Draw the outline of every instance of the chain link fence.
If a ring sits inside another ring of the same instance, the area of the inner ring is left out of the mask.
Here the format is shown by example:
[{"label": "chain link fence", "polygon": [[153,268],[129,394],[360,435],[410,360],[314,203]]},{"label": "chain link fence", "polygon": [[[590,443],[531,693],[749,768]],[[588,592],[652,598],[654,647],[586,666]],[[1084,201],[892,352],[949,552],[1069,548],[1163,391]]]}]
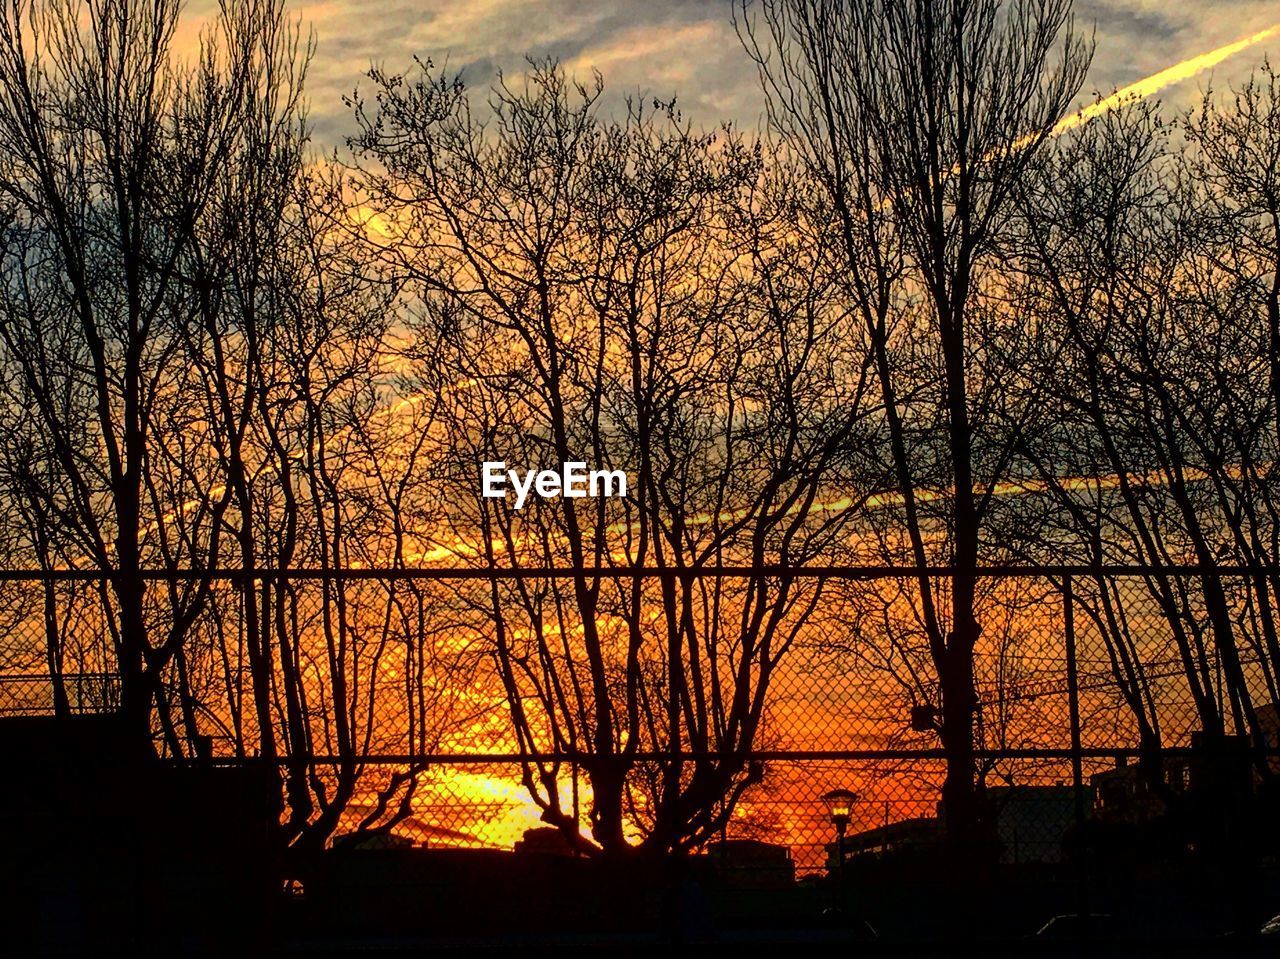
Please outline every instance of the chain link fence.
[{"label": "chain link fence", "polygon": [[[155,661],[153,729],[157,752],[174,762],[273,763],[284,783],[281,817],[328,819],[330,843],[575,852],[564,826],[577,822],[582,836],[599,835],[613,812],[625,841],[636,845],[659,833],[757,883],[850,869],[888,869],[929,853],[940,842],[945,765],[937,728],[942,700],[931,645],[948,630],[951,576],[948,570],[755,568],[708,570],[462,570],[147,574],[144,615],[152,648],[176,635],[178,651]],[[999,861],[1049,867],[1122,828],[1136,834],[1188,807],[1198,788],[1231,789],[1242,803],[1269,787],[1278,756],[1276,603],[1278,570],[1066,568],[983,570],[974,601],[981,632],[974,654],[976,776]],[[0,715],[110,712],[119,706],[117,598],[111,583],[93,575],[9,573],[0,584]],[[838,788],[855,794],[840,846],[825,795]],[[311,812],[298,814],[294,788],[308,793]]]}]

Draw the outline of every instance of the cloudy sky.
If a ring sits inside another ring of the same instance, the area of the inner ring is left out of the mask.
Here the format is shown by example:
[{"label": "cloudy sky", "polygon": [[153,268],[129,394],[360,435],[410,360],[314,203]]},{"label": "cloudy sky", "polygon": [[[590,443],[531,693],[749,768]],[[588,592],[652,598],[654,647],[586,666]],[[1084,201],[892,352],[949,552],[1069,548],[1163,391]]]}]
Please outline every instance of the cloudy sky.
[{"label": "cloudy sky", "polygon": [[[317,140],[335,146],[350,127],[340,98],[360,83],[371,63],[396,73],[412,70],[414,54],[444,64],[474,85],[486,85],[499,69],[512,73],[521,70],[525,56],[558,58],[569,70],[587,76],[593,67],[601,71],[613,96],[639,91],[658,96],[677,95],[684,111],[698,123],[713,125],[724,118],[749,127],[760,121],[761,104],[754,69],[743,52],[730,22],[733,0],[356,0],[292,0],[291,8],[316,35],[317,50],[308,87]],[[1280,24],[1280,0],[1076,0],[1077,19],[1084,29],[1096,28],[1097,48],[1089,87],[1106,93],[1204,53]],[[1211,79],[1217,87],[1240,78],[1267,53],[1280,62],[1280,31],[1159,94],[1167,104],[1187,104]],[[216,0],[189,0],[189,27],[216,6]]]}]

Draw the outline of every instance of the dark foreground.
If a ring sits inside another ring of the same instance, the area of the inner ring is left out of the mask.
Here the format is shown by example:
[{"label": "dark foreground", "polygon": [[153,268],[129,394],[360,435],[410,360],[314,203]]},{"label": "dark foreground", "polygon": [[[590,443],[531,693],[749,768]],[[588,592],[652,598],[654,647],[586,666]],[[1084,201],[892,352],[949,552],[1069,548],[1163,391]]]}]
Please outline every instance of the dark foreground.
[{"label": "dark foreground", "polygon": [[0,736],[9,774],[0,802],[6,836],[0,847],[0,916],[6,955],[408,956],[429,955],[651,955],[672,947],[705,955],[833,950],[845,955],[1014,955],[1160,956],[1175,953],[1280,955],[1280,922],[1267,926],[1280,912],[1280,868],[1263,847],[1201,850],[1178,856],[1118,846],[1108,835],[1051,864],[956,862],[926,850],[848,862],[839,876],[795,881],[789,872],[710,855],[675,860],[610,862],[574,857],[547,847],[519,851],[432,849],[363,842],[340,844],[300,862],[272,857],[269,812],[262,806],[261,769],[164,766],[131,761],[111,749],[109,728],[80,724],[71,732],[34,720],[4,721]]}]

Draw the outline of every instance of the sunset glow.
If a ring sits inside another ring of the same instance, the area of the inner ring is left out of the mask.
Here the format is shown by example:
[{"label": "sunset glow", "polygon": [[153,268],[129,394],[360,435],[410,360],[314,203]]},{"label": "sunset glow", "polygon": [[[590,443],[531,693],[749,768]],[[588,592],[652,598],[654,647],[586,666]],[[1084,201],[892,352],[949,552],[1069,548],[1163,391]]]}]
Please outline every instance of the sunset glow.
[{"label": "sunset glow", "polygon": [[1280,930],[1280,77],[1275,0],[840,0],[653,0],[431,0],[0,0],[0,749],[6,756],[4,937],[14,954],[506,953],[699,946],[864,951],[872,939],[939,955],[1029,952],[1046,940],[1239,943]]}]

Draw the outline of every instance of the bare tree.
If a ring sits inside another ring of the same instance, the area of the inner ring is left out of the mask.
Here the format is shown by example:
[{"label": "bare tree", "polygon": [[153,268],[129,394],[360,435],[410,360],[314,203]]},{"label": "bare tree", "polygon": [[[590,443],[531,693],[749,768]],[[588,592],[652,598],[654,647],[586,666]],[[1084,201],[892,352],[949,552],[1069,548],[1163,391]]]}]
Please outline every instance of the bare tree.
[{"label": "bare tree", "polygon": [[[866,354],[841,342],[827,248],[798,243],[805,189],[798,172],[769,166],[761,150],[726,132],[718,136],[692,133],[669,104],[633,105],[619,122],[600,116],[599,86],[574,86],[551,64],[539,64],[520,88],[500,85],[491,92],[488,127],[473,117],[462,86],[429,72],[410,82],[375,74],[376,110],[357,103],[360,198],[390,231],[382,249],[420,289],[419,376],[439,394],[452,452],[440,481],[454,484],[451,549],[461,558],[487,566],[571,566],[572,577],[493,581],[487,597],[472,596],[510,711],[527,787],[550,821],[579,843],[579,823],[560,788],[580,768],[591,785],[591,836],[604,851],[688,849],[712,835],[761,772],[749,757],[766,729],[769,680],[819,600],[821,587],[759,569],[772,562],[797,569],[829,547],[856,505],[825,509],[834,474],[870,410]],[[523,505],[481,497],[480,463],[500,460],[529,469],[581,462],[629,475],[626,499],[561,499]],[[697,576],[700,568],[738,564],[759,568],[742,580]],[[657,567],[657,583],[632,575],[604,579],[595,568]]]},{"label": "bare tree", "polygon": [[207,597],[207,587],[196,581],[176,591],[162,620],[148,625],[146,586],[140,574],[146,564],[206,566],[217,553],[220,519],[230,498],[186,476],[182,482],[200,505],[181,514],[185,534],[167,540],[173,505],[149,482],[155,457],[162,456],[174,391],[186,368],[176,330],[180,320],[177,280],[241,122],[261,30],[279,12],[274,5],[229,5],[205,37],[196,66],[177,68],[170,57],[179,4],[105,0],[90,5],[86,19],[78,3],[30,4],[16,0],[0,9],[0,188],[15,212],[6,243],[6,304],[0,330],[17,394],[10,398],[37,418],[60,481],[30,490],[75,542],[75,553],[110,577],[113,636],[122,684],[122,711],[135,737],[150,742],[152,707],[159,708],[170,747],[178,743],[158,687]]},{"label": "bare tree", "polygon": [[[900,499],[906,558],[920,570],[917,591],[941,698],[938,731],[948,762],[943,792],[949,834],[961,841],[974,836],[979,813],[975,797],[973,656],[981,629],[974,612],[978,562],[997,545],[982,543],[994,492],[1006,473],[1021,415],[983,416],[1000,405],[977,401],[983,382],[973,373],[982,349],[971,337],[984,307],[984,269],[999,259],[1016,192],[1083,83],[1092,49],[1073,32],[1069,0],[913,2],[768,0],[743,4],[737,27],[760,70],[772,125],[799,153],[827,194],[842,247],[850,300],[858,322],[872,344],[885,414],[886,449]],[[939,559],[954,569],[945,593],[923,571]],[[944,490],[946,507],[924,517],[922,489]]]},{"label": "bare tree", "polygon": [[[1074,135],[1030,190],[1026,216],[1029,313],[1051,317],[1045,353],[1027,362],[1055,379],[1034,439],[1024,446],[1054,501],[1048,549],[1071,548],[1089,563],[1132,562],[1147,567],[1141,585],[1165,622],[1200,730],[1212,739],[1232,730],[1264,744],[1254,698],[1262,689],[1275,698],[1276,633],[1272,608],[1274,517],[1271,466],[1274,461],[1273,398],[1256,384],[1267,381],[1272,360],[1268,299],[1268,240],[1250,242],[1246,235],[1266,237],[1266,163],[1250,167],[1250,187],[1221,168],[1254,142],[1265,157],[1269,132],[1262,88],[1252,82],[1240,96],[1245,106],[1228,121],[1218,117],[1212,100],[1178,126],[1186,141],[1176,153],[1170,146],[1170,128],[1150,105],[1132,104],[1097,119]],[[1136,589],[1122,596],[1119,584],[1099,574],[1085,608],[1099,630],[1155,779],[1161,726],[1149,674],[1164,655],[1155,636],[1135,634]],[[1255,567],[1247,577],[1224,578],[1221,566]],[[1163,567],[1186,563],[1197,568],[1191,576],[1171,574]],[[1253,197],[1241,203],[1227,183]]]},{"label": "bare tree", "polygon": [[[67,658],[119,674],[129,733],[168,756],[206,757],[212,749],[281,765],[281,843],[315,851],[341,825],[384,830],[409,812],[422,755],[435,751],[452,700],[427,591],[400,583],[348,582],[340,574],[353,564],[404,563],[405,488],[418,482],[414,430],[424,419],[383,415],[398,397],[384,342],[396,314],[396,291],[345,228],[346,203],[341,172],[310,157],[302,94],[309,51],[280,0],[225,3],[200,42],[194,66],[183,66],[172,51],[180,4],[129,0],[29,4],[17,0],[0,7],[0,195],[5,215],[0,316],[6,431],[0,475],[24,550],[40,570],[88,569],[104,574],[94,617],[73,584],[47,584],[42,597],[45,656],[59,713],[70,707],[63,666]],[[406,766],[375,783],[365,761],[371,751],[407,755]],[[258,574],[299,564],[322,572],[314,581]],[[87,621],[105,628],[112,647],[104,656],[92,648]],[[231,589],[209,571],[229,566],[244,570]]]}]

